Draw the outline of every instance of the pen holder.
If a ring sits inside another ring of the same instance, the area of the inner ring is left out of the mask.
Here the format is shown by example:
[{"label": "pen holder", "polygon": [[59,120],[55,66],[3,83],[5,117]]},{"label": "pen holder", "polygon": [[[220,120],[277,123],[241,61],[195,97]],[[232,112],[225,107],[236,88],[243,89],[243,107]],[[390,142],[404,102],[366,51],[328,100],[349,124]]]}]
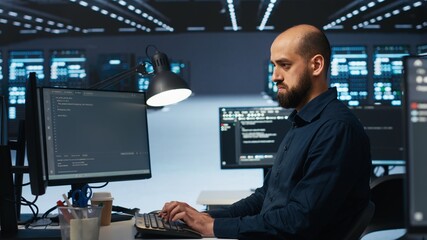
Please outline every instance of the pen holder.
[{"label": "pen holder", "polygon": [[72,207],[58,207],[59,219],[62,240],[98,240],[99,236],[101,214],[102,212],[102,207],[98,206],[89,206],[84,208]]}]

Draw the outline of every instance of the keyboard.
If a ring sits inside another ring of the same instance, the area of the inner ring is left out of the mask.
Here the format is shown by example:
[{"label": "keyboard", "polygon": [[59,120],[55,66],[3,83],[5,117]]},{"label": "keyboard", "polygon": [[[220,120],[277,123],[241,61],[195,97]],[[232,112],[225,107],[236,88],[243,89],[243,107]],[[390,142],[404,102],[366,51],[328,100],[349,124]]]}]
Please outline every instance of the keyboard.
[{"label": "keyboard", "polygon": [[157,213],[142,213],[144,214],[137,213],[135,216],[135,226],[137,230],[136,238],[173,238],[198,239],[202,238],[201,234],[189,228],[186,224],[181,221],[166,221],[158,216]]}]

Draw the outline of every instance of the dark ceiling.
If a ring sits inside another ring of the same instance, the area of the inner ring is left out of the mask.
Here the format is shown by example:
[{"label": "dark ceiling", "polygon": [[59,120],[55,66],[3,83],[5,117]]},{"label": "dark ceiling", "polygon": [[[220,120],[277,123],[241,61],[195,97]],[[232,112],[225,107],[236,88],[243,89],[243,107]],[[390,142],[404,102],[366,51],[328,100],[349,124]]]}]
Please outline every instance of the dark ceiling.
[{"label": "dark ceiling", "polygon": [[83,0],[0,0],[0,22],[1,38],[0,43],[48,36],[134,34],[164,34],[188,32],[234,32],[281,31],[290,26],[301,23],[307,23],[315,25],[329,32],[386,32],[427,33],[427,0]]}]

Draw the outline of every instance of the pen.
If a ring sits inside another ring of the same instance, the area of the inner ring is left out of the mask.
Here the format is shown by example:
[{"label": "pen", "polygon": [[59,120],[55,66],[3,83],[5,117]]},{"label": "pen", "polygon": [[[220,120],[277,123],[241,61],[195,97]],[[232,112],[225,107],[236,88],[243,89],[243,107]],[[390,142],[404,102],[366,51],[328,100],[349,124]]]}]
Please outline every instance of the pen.
[{"label": "pen", "polygon": [[[70,222],[70,220],[72,217],[69,212],[65,209],[61,208],[59,208],[62,213],[62,214],[64,218],[67,222]],[[61,200],[58,200],[57,202],[57,206],[60,207],[65,207],[65,206]]]},{"label": "pen", "polygon": [[78,219],[78,217],[75,211],[74,210],[73,208],[72,210],[72,205],[65,194],[62,194],[63,197],[69,208],[70,206],[71,210],[71,213],[75,219]]}]

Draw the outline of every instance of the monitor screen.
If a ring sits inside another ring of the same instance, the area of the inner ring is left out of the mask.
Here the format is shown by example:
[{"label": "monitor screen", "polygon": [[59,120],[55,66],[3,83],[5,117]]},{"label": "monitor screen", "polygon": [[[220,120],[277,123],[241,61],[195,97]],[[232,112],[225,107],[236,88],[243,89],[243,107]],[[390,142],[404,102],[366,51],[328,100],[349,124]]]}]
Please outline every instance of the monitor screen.
[{"label": "monitor screen", "polygon": [[[135,66],[135,60],[133,54],[121,53],[114,53],[110,54],[102,54],[98,56],[98,61],[97,65],[98,71],[98,78],[97,82],[102,81],[128,70]],[[135,89],[134,83],[135,78],[133,75],[121,79],[117,79],[121,81],[107,88],[102,88],[105,89],[115,90],[134,91]],[[96,82],[92,82],[91,85],[96,84]]]},{"label": "monitor screen", "polygon": [[91,90],[43,88],[39,91],[39,112],[41,116],[43,141],[47,170],[48,185],[62,185],[97,182],[104,182],[151,178],[147,122],[147,114],[144,93]]},{"label": "monitor screen", "polygon": [[418,45],[417,48],[417,54],[422,55],[427,55],[427,44],[421,44],[423,45]]},{"label": "monitor screen", "polygon": [[427,148],[425,143],[427,142],[427,58],[417,57],[409,57],[405,59],[405,78],[404,82],[405,98],[404,104],[405,138],[405,155],[407,159],[406,176],[407,183],[406,194],[406,201],[407,205],[406,210],[407,229],[409,233],[420,233],[427,234],[427,183],[426,179],[427,165],[426,157],[427,155]]},{"label": "monitor screen", "polygon": [[50,53],[50,71],[49,86],[53,87],[70,88],[83,88],[87,86],[87,72],[85,50],[68,49],[68,50],[62,49],[64,50],[52,50]]},{"label": "monitor screen", "polygon": [[288,116],[294,110],[290,110],[272,106],[273,107],[223,107],[219,108],[220,151],[221,169],[234,168],[268,168],[272,166],[277,151],[286,133],[291,127],[291,122],[287,120]]},{"label": "monitor screen", "polygon": [[374,46],[373,61],[374,66],[373,83],[374,90],[373,95],[375,105],[385,105],[400,106],[402,99],[401,83],[403,76],[403,57],[409,55],[409,46],[405,45],[382,45],[378,46]]},{"label": "monitor screen", "polygon": [[30,72],[35,72],[37,79],[37,85],[39,86],[43,85],[45,76],[44,73],[44,52],[40,50],[15,50],[9,52],[9,78],[7,84],[8,87],[7,91],[8,105],[9,131],[10,137],[13,138],[17,137],[19,119],[24,119],[25,113],[25,91],[26,82]]},{"label": "monitor screen", "polygon": [[403,154],[403,142],[402,119],[402,110],[400,107],[386,106],[364,106],[360,107],[355,107],[351,108],[352,111],[364,126],[366,132],[370,140],[371,150],[372,165],[404,165],[405,163]]},{"label": "monitor screen", "polygon": [[331,49],[330,85],[332,87],[337,87],[338,99],[346,103],[350,106],[366,105],[368,98],[368,63],[367,65],[368,58],[366,46],[333,46]]}]

